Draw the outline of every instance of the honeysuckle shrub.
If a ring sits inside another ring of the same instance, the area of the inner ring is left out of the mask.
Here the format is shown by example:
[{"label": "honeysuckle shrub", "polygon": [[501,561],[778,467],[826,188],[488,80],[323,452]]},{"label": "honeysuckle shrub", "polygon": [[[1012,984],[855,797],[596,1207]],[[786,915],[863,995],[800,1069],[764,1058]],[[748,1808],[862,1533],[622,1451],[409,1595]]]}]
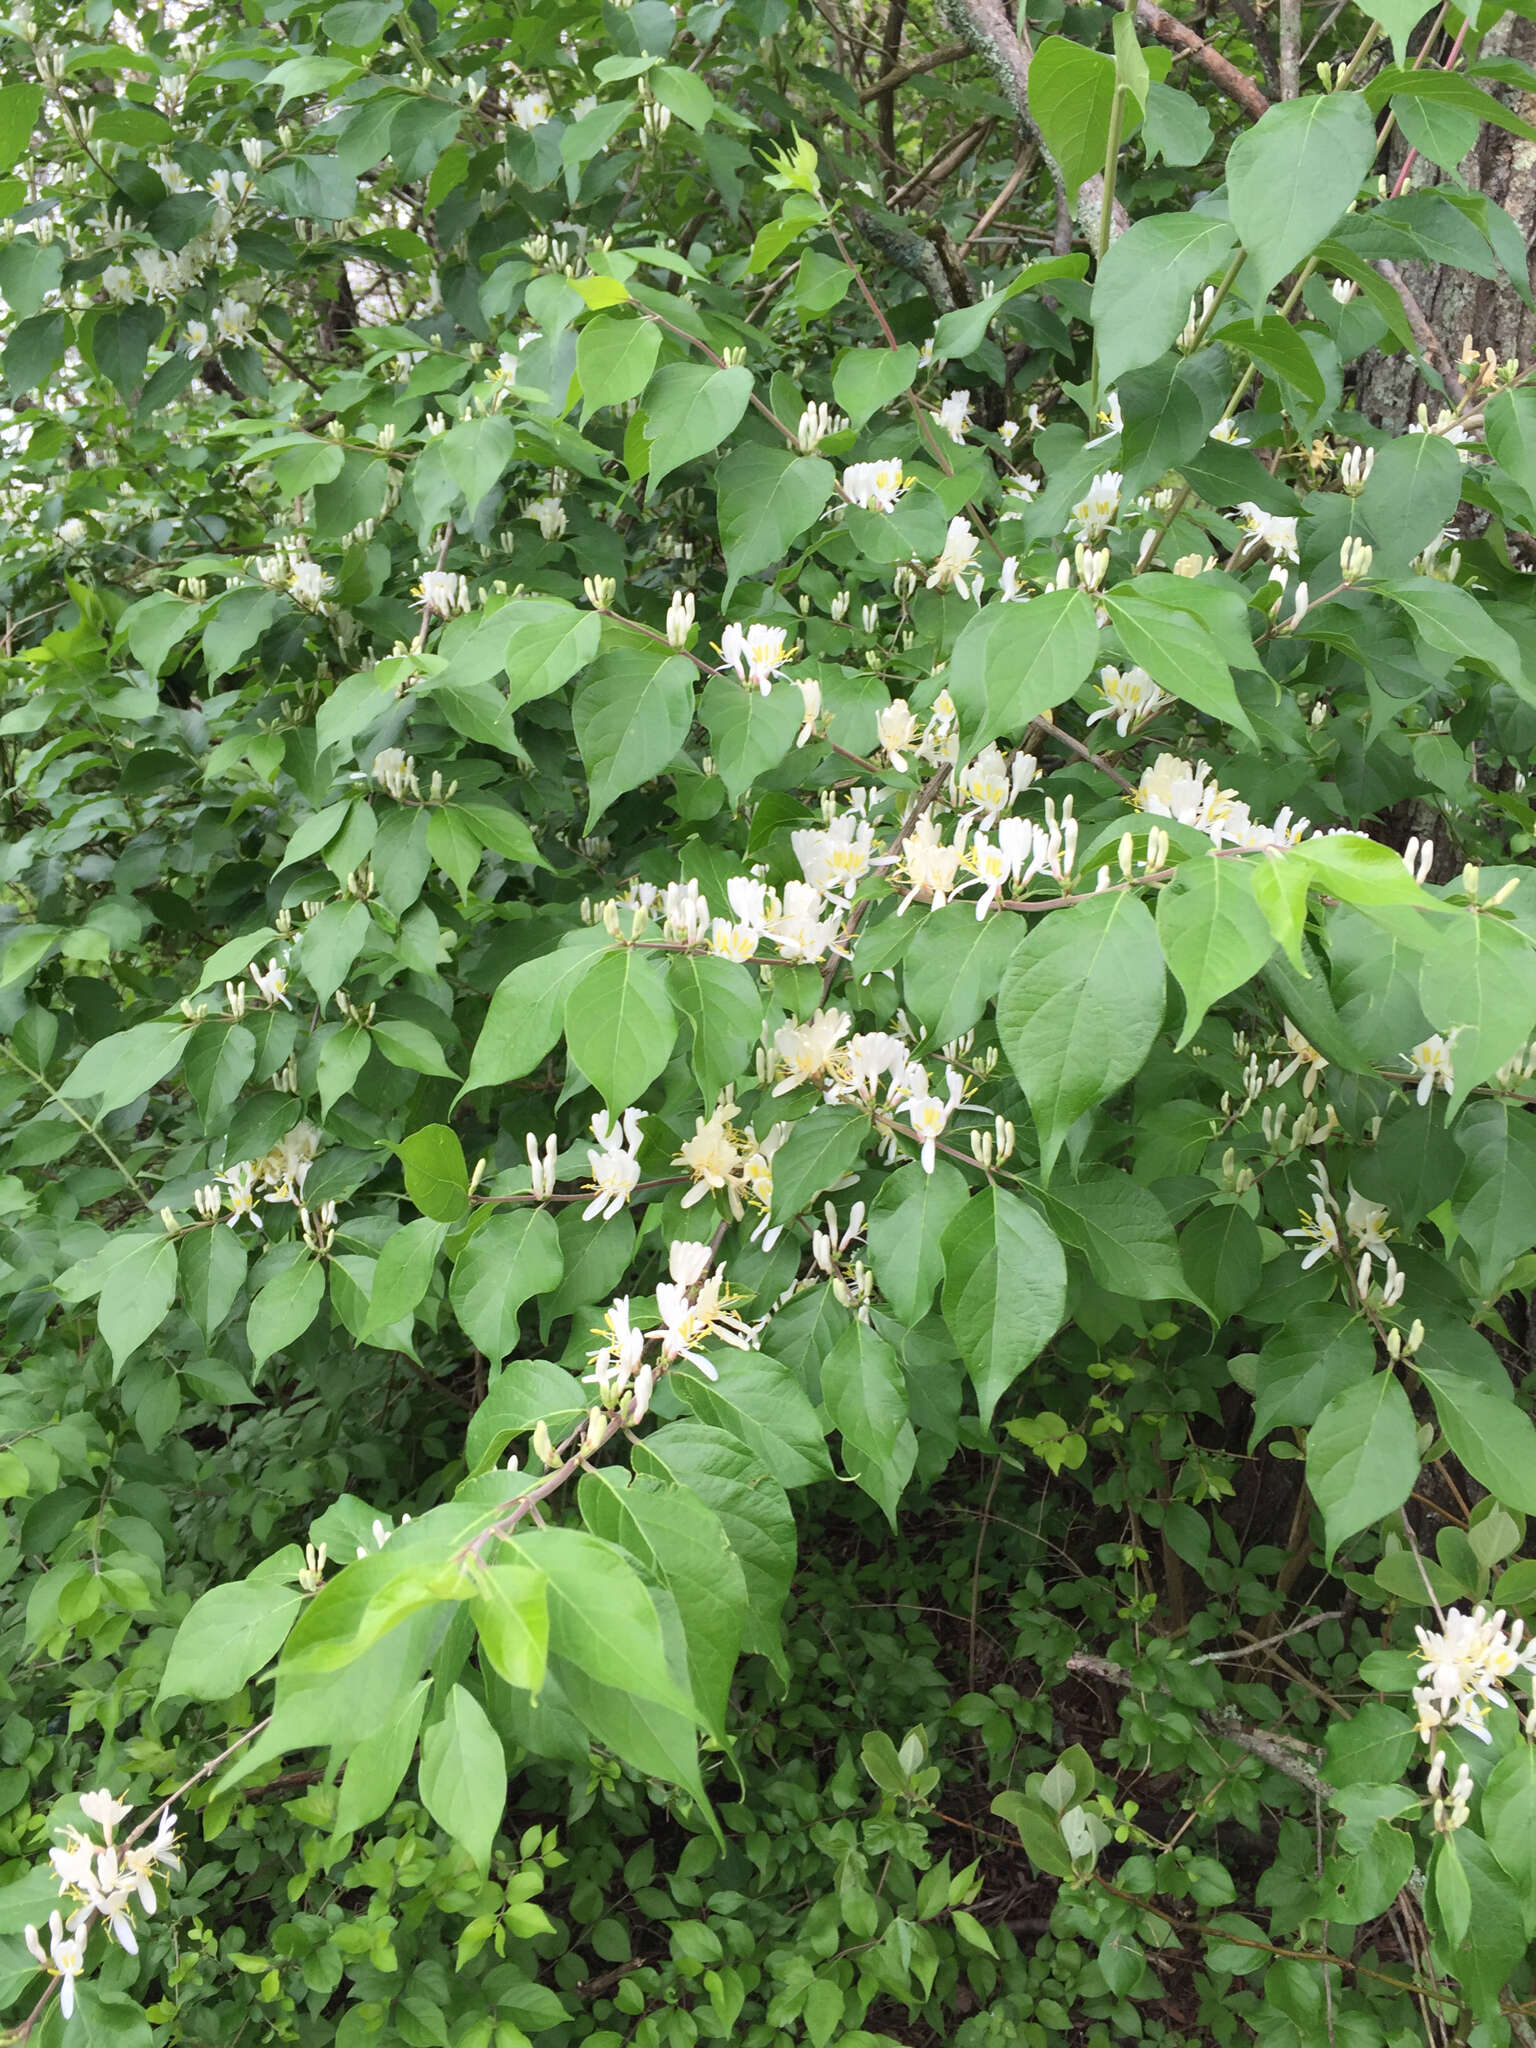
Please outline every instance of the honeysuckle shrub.
[{"label": "honeysuckle shrub", "polygon": [[[1304,94],[1266,106],[1251,45],[1213,46],[1159,9],[885,15],[741,5],[341,5],[12,15],[0,99],[4,421],[0,1265],[6,1309],[0,1991],[22,2033],[130,2042],[691,2042],[1529,2041],[1536,1854],[1525,1516],[1536,1507],[1527,1299],[1536,1273],[1536,896],[1524,775],[1536,737],[1536,622],[1518,555],[1536,488],[1531,368],[1428,333],[1401,264],[1453,264],[1529,299],[1523,230],[1454,168],[1536,75],[1477,53],[1500,11],[1350,10],[1318,27]],[[1353,402],[1369,351],[1413,350],[1442,401],[1395,435]],[[1395,128],[1440,181],[1379,173]]]}]

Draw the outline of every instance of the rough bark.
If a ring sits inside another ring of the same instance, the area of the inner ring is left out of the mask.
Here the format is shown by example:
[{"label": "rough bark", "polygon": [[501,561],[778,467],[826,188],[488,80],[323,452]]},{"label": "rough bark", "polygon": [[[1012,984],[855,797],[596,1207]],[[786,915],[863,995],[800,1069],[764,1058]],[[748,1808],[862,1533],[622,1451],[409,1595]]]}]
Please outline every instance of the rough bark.
[{"label": "rough bark", "polygon": [[[1459,357],[1463,337],[1470,333],[1479,349],[1494,348],[1501,360],[1516,356],[1527,363],[1536,351],[1536,318],[1502,280],[1485,280],[1446,267],[1406,264],[1402,275],[1452,363]],[[1466,185],[1504,206],[1529,240],[1536,229],[1536,144],[1486,125],[1476,147],[1459,168]],[[1356,387],[1360,412],[1394,432],[1403,432],[1422,402],[1433,416],[1445,401],[1439,391],[1422,376],[1420,364],[1405,351],[1391,356],[1372,354],[1361,364]],[[1511,13],[1484,40],[1480,55],[1536,63],[1536,23]],[[1536,120],[1536,94],[1497,85],[1492,88],[1506,105],[1529,121]],[[1420,157],[1410,173],[1410,188],[1442,183],[1441,171]],[[1394,165],[1394,179],[1407,151],[1399,147]]]}]

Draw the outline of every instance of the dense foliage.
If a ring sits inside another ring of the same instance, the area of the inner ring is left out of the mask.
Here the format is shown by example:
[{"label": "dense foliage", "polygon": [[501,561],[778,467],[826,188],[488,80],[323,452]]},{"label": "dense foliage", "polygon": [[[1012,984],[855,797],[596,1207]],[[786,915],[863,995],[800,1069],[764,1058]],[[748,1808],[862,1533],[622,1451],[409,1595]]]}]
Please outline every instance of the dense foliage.
[{"label": "dense foliage", "polygon": [[[1518,551],[1536,505],[1536,391],[1526,367],[1429,334],[1403,264],[1455,265],[1530,300],[1523,230],[1455,171],[1487,123],[1525,145],[1536,72],[1478,52],[1501,15],[1397,0],[1377,19],[1280,2],[1280,91],[1263,18],[1217,47],[1162,9],[951,0],[944,15],[769,0],[196,6],[113,14],[99,1],[3,24],[0,780],[0,1292],[4,1296],[0,1999],[37,2039],[477,2048],[1165,2042],[1530,2043],[1536,2011],[1536,1668],[1516,1616],[1536,1604],[1528,1298],[1536,1277],[1535,616]],[[1355,403],[1360,364],[1405,349],[1444,402],[1395,435]]]}]

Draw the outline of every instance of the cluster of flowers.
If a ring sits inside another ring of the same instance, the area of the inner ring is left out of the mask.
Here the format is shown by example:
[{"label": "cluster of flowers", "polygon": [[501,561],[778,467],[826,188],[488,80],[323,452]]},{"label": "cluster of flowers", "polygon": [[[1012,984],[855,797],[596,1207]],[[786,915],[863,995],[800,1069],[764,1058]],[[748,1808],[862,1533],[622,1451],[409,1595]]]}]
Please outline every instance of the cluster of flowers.
[{"label": "cluster of flowers", "polygon": [[[1355,1276],[1357,1292],[1363,1301],[1370,1292],[1374,1260],[1382,1261],[1381,1301],[1388,1308],[1401,1302],[1405,1282],[1386,1242],[1393,1234],[1386,1207],[1360,1194],[1350,1185],[1346,1205],[1342,1212],[1332,1189],[1322,1159],[1315,1161],[1310,1177],[1314,1188],[1312,1215],[1302,1210],[1302,1225],[1282,1234],[1306,1241],[1311,1247],[1300,1263],[1304,1272],[1327,1257],[1350,1263],[1359,1255]],[[1350,1238],[1350,1251],[1345,1251],[1344,1234]]]},{"label": "cluster of flowers", "polygon": [[334,579],[302,552],[302,542],[293,542],[281,548],[272,556],[257,558],[251,566],[258,580],[267,589],[285,592],[305,609],[318,613],[326,611],[325,600],[334,586]]},{"label": "cluster of flowers", "polygon": [[917,1137],[923,1171],[932,1173],[938,1144],[968,1090],[964,1075],[950,1065],[945,1094],[936,1094],[927,1069],[900,1036],[880,1030],[847,1036],[853,1019],[841,1009],[817,1009],[808,1023],[786,1023],[777,1029],[762,1065],[762,1079],[773,1081],[773,1095],[783,1095],[805,1085],[819,1086],[828,1103],[855,1103],[870,1111],[889,1158],[895,1158],[899,1135]]},{"label": "cluster of flowers", "polygon": [[49,1851],[61,1896],[74,1903],[67,1919],[56,1909],[50,1916],[46,1950],[35,1925],[25,1927],[26,1947],[40,1966],[59,1980],[61,2015],[71,2019],[75,2005],[75,1983],[84,1967],[86,1943],[92,1923],[99,1919],[122,1949],[136,1955],[138,1947],[130,1909],[136,1899],[147,1915],[156,1911],[154,1880],[157,1871],[182,1868],[174,1847],[175,1813],[163,1811],[155,1837],[141,1847],[114,1843],[114,1830],[134,1809],[105,1791],[93,1791],[80,1797],[81,1812],[102,1831],[100,1842],[69,1826],[65,1844]]},{"label": "cluster of flowers", "polygon": [[319,1147],[320,1131],[302,1119],[261,1159],[241,1161],[217,1174],[216,1179],[198,1190],[193,1203],[201,1220],[212,1223],[222,1219],[232,1228],[246,1216],[260,1229],[264,1227],[259,1203],[289,1204],[299,1210],[302,1235],[317,1249],[327,1249],[337,1216],[334,1202],[326,1202],[313,1212],[304,1203],[304,1184]]},{"label": "cluster of flowers", "polygon": [[1192,763],[1170,753],[1160,753],[1150,767],[1144,770],[1131,799],[1137,808],[1154,816],[1165,817],[1205,833],[1217,848],[1228,846],[1246,850],[1283,849],[1297,844],[1308,835],[1309,819],[1293,817],[1287,805],[1272,824],[1259,823],[1233,791],[1219,787],[1208,764],[1202,760]]},{"label": "cluster of flowers", "polygon": [[657,1378],[682,1359],[712,1381],[718,1378],[717,1369],[698,1347],[713,1340],[741,1350],[756,1348],[763,1326],[744,1321],[732,1307],[733,1295],[725,1283],[724,1266],[712,1272],[713,1250],[707,1242],[677,1241],[669,1245],[668,1280],[657,1285],[655,1303],[657,1326],[645,1330],[632,1319],[631,1296],[616,1298],[593,1334],[604,1341],[588,1355],[592,1371],[584,1378],[597,1389],[599,1405],[590,1421],[593,1438],[606,1426],[603,1410],[616,1415],[628,1426],[640,1421],[648,1410]]},{"label": "cluster of flowers", "polygon": [[737,1113],[733,1089],[727,1089],[717,1102],[709,1118],[696,1117],[694,1134],[683,1142],[673,1162],[685,1168],[694,1182],[682,1201],[683,1208],[693,1207],[712,1193],[723,1193],[734,1218],[741,1221],[748,1204],[760,1215],[751,1237],[771,1250],[781,1231],[768,1223],[773,1192],[771,1159],[793,1127],[789,1123],[775,1123],[760,1143],[752,1126],[739,1127],[734,1120]]},{"label": "cluster of flowers", "polygon": [[[1460,1764],[1447,1798],[1443,1792],[1446,1753],[1440,1731],[1459,1728],[1483,1744],[1492,1741],[1487,1725],[1490,1710],[1511,1705],[1503,1683],[1522,1674],[1536,1674],[1536,1638],[1521,1645],[1525,1626],[1519,1618],[1506,1630],[1504,1609],[1490,1614],[1479,1604],[1469,1614],[1454,1606],[1446,1611],[1437,1630],[1415,1627],[1420,1652],[1419,1683],[1412,1695],[1420,1738],[1432,1748],[1427,1788],[1434,1798],[1434,1824],[1438,1832],[1450,1833],[1466,1822],[1473,1785],[1466,1763]],[[1531,1733],[1535,1710],[1526,1718],[1526,1733]]]}]

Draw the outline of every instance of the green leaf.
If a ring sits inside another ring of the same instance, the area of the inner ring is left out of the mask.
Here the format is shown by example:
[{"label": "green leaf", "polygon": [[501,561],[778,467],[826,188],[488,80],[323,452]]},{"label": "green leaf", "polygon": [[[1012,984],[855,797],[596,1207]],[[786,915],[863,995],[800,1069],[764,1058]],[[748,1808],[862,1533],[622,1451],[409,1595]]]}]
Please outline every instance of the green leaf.
[{"label": "green leaf", "polygon": [[1011,1823],[1017,1830],[1026,1853],[1045,1876],[1069,1880],[1073,1874],[1072,1860],[1062,1837],[1057,1817],[1039,1800],[1011,1790],[998,1794],[993,1800],[990,1809],[994,1815]]},{"label": "green leaf", "polygon": [[1492,620],[1469,590],[1431,578],[1417,576],[1373,583],[1372,591],[1395,602],[1428,646],[1462,659],[1474,660],[1497,676],[1522,673],[1520,655],[1515,640]]},{"label": "green leaf", "polygon": [[658,658],[647,650],[623,650],[603,657],[576,697],[573,712],[576,737],[589,782],[588,832],[616,797],[656,777],[673,762],[687,734],[694,712],[692,664],[680,654]]},{"label": "green leaf", "polygon": [[279,1652],[305,1598],[295,1587],[270,1581],[251,1580],[217,1586],[196,1601],[179,1626],[168,1657],[157,1697],[157,1704],[170,1698],[215,1701],[231,1698]]},{"label": "green leaf", "polygon": [[[1526,1952],[1527,1939],[1522,1902],[1514,1895],[1506,1872],[1487,1843],[1468,1826],[1437,1848],[1431,1874],[1431,1889],[1436,1905],[1431,1953],[1435,1967],[1458,1983],[1470,2009],[1484,2024],[1499,2023],[1500,1995]],[[1452,1856],[1459,1865],[1465,1893],[1448,1885],[1442,1874]]]},{"label": "green leaf", "polygon": [[868,1217],[867,1238],[870,1264],[880,1290],[896,1317],[909,1328],[926,1316],[945,1271],[941,1245],[944,1232],[969,1199],[971,1190],[959,1168],[946,1159],[936,1159],[932,1174],[913,1164],[884,1175]]},{"label": "green leaf", "polygon": [[246,1333],[254,1364],[258,1365],[276,1352],[290,1346],[307,1331],[319,1313],[324,1298],[325,1278],[322,1264],[306,1252],[265,1284],[253,1299],[248,1315]]},{"label": "green leaf", "polygon": [[442,1223],[455,1223],[463,1216],[468,1200],[468,1171],[461,1143],[456,1133],[447,1125],[433,1124],[409,1135],[395,1149],[402,1163],[407,1197],[424,1217]]},{"label": "green leaf", "polygon": [[1213,138],[1210,119],[1203,106],[1188,94],[1155,80],[1149,84],[1142,137],[1149,164],[1159,157],[1171,167],[1188,167],[1202,163],[1210,152]]},{"label": "green leaf", "polygon": [[1357,502],[1378,555],[1372,565],[1377,573],[1407,574],[1412,558],[1434,541],[1451,521],[1460,499],[1464,472],[1459,453],[1443,436],[1425,433],[1402,437],[1376,446],[1371,472]]},{"label": "green leaf", "polygon": [[730,1683],[741,1648],[749,1607],[746,1578],[720,1520],[702,1500],[681,1486],[645,1477],[630,1477],[609,1466],[583,1475],[579,1488],[580,1512],[594,1535],[627,1551],[672,1594],[683,1623],[690,1683],[703,1724],[716,1740],[724,1742]]},{"label": "green leaf", "polygon": [[972,1382],[983,1424],[989,1423],[998,1399],[1029,1365],[1060,1326],[1066,1308],[1066,1266],[1059,1241],[1039,1214],[1017,1197],[993,1186],[977,1192],[946,1226],[941,1241],[944,1275],[942,1302],[945,1319]]},{"label": "green leaf", "polygon": [[831,1476],[831,1466],[816,1413],[796,1375],[779,1361],[759,1352],[717,1351],[718,1381],[709,1381],[680,1363],[668,1381],[691,1413],[704,1423],[742,1441],[787,1490]]},{"label": "green leaf", "polygon": [[1193,1299],[1182,1265],[1178,1243],[1169,1214],[1153,1190],[1123,1173],[1106,1170],[1070,1184],[1059,1183],[1048,1193],[1042,1190],[1039,1197],[1051,1225],[1060,1239],[1084,1253],[1096,1279],[1106,1289],[1138,1300]]},{"label": "green leaf", "polygon": [[726,603],[738,578],[760,572],[787,555],[792,544],[819,520],[837,483],[833,464],[818,456],[797,455],[786,449],[749,443],[731,451],[721,462],[716,477],[719,534],[727,571]]},{"label": "green leaf", "polygon": [[27,81],[19,81],[0,88],[0,173],[9,172],[26,152],[42,108],[44,97],[43,86]]},{"label": "green leaf", "polygon": [[884,411],[912,385],[919,368],[919,351],[909,342],[893,349],[849,349],[839,355],[833,367],[832,382],[835,403],[857,429],[876,413]]},{"label": "green leaf", "polygon": [[1521,1513],[1536,1512],[1536,1425],[1516,1403],[1457,1373],[1435,1371],[1426,1367],[1420,1373],[1432,1396],[1440,1428],[1454,1456],[1502,1505]]},{"label": "green leaf", "polygon": [[1028,289],[1059,278],[1081,278],[1087,270],[1087,258],[1082,255],[1067,255],[1043,259],[1026,266],[1003,288],[943,314],[935,325],[932,341],[932,358],[935,362],[957,357],[968,357],[980,350],[992,319],[1008,301]]},{"label": "green leaf", "polygon": [[548,599],[512,601],[493,616],[495,626],[506,630],[501,664],[508,678],[508,707],[513,709],[551,694],[597,656],[603,626],[598,614]]},{"label": "green leaf", "polygon": [[1489,399],[1484,409],[1485,434],[1490,453],[1505,472],[1536,505],[1536,391],[1526,386],[1499,392]]},{"label": "green leaf", "polygon": [[1410,35],[1421,19],[1431,11],[1432,0],[1387,0],[1376,12],[1374,18],[1379,20],[1388,32],[1396,62],[1402,64],[1408,51]]},{"label": "green leaf", "polygon": [[423,1805],[440,1827],[467,1853],[483,1874],[489,1870],[492,1848],[506,1802],[507,1776],[502,1744],[480,1704],[464,1686],[455,1683],[450,1690],[439,1718],[427,1725],[422,1734],[418,1784]]},{"label": "green leaf", "polygon": [[475,1580],[476,1588],[469,1607],[483,1649],[493,1668],[507,1683],[535,1694],[542,1688],[547,1664],[549,1631],[546,1581],[542,1573],[524,1564],[504,1564],[492,1566]]},{"label": "green leaf", "polygon": [[1378,114],[1390,102],[1396,112],[1405,103],[1411,106],[1425,104],[1459,112],[1480,124],[1487,122],[1529,141],[1536,140],[1536,129],[1464,73],[1439,69],[1420,71],[1399,65],[1384,67],[1365,87],[1365,97],[1373,112]]},{"label": "green leaf", "polygon": [[1116,80],[1114,58],[1053,35],[1038,43],[1029,71],[1029,107],[1046,148],[1061,169],[1069,205],[1085,179],[1104,169]]},{"label": "green leaf", "polygon": [[908,1417],[907,1390],[895,1352],[866,1323],[853,1318],[822,1366],[822,1396],[832,1422],[841,1435],[843,1463],[850,1477],[881,1506],[894,1530],[898,1502],[916,1464],[916,1441]]},{"label": "green leaf", "polygon": [[797,1123],[772,1160],[771,1219],[775,1224],[789,1222],[856,1166],[872,1136],[869,1117],[852,1106],[817,1107]]},{"label": "green leaf", "polygon": [[1112,386],[1125,372],[1154,362],[1174,344],[1204,283],[1228,259],[1237,237],[1224,220],[1187,214],[1167,214],[1137,221],[1111,242],[1099,266],[1093,289],[1091,315],[1100,350],[1100,374],[1106,388]]},{"label": "green leaf", "polygon": [[1488,1846],[1513,1883],[1528,1920],[1536,1897],[1536,1749],[1527,1739],[1499,1761],[1483,1788],[1480,1812],[1481,1831]]},{"label": "green leaf", "polygon": [[606,312],[585,322],[577,344],[577,374],[585,405],[590,409],[623,404],[640,395],[652,375],[660,348],[661,330],[653,320]]},{"label": "green leaf", "polygon": [[393,1231],[380,1251],[373,1278],[364,1336],[385,1332],[414,1311],[428,1292],[446,1234],[446,1223],[424,1215]]},{"label": "green leaf", "polygon": [[978,747],[994,737],[1019,737],[1031,720],[1070,700],[1092,669],[1097,655],[1098,633],[1092,605],[1080,589],[1044,592],[1026,604],[991,603],[971,617],[956,640],[947,683],[960,713],[967,747]]},{"label": "green leaf", "polygon": [[449,1299],[459,1323],[475,1346],[495,1365],[517,1346],[519,1331],[519,1313],[525,1301],[556,1288],[563,1272],[563,1255],[554,1219],[544,1208],[520,1207],[500,1209],[475,1231],[455,1260],[449,1282]]},{"label": "green leaf", "polygon": [[1439,1033],[1457,1032],[1453,1048],[1454,1085],[1450,1100],[1453,1113],[1475,1087],[1487,1081],[1528,1043],[1536,1010],[1536,950],[1522,930],[1491,915],[1476,913],[1469,908],[1437,925],[1434,949],[1425,955],[1420,976],[1420,997],[1430,1022]]},{"label": "green leaf", "polygon": [[283,611],[286,601],[276,592],[252,586],[236,586],[217,601],[203,632],[201,644],[210,682],[217,680],[236,667]]},{"label": "green leaf", "polygon": [[583,928],[572,942],[523,963],[502,978],[493,996],[471,1058],[468,1077],[460,1094],[520,1078],[539,1064],[563,1035],[568,994],[592,963],[594,953],[610,944],[603,930]]},{"label": "green leaf", "polygon": [[1306,1452],[1306,1482],[1323,1516],[1327,1555],[1330,1565],[1341,1543],[1395,1511],[1407,1498],[1419,1474],[1416,1427],[1410,1403],[1395,1375],[1388,1370],[1344,1390],[1331,1399],[1309,1431]]},{"label": "green leaf", "polygon": [[1190,598],[1195,585],[1187,578],[1140,576],[1104,594],[1103,603],[1116,634],[1132,662],[1146,670],[1166,693],[1254,738],[1252,727],[1233,686],[1227,655],[1203,612],[1205,600]]},{"label": "green leaf", "polygon": [[1027,1097],[1040,1139],[1042,1172],[1047,1177],[1067,1133],[1078,1117],[1124,1085],[1141,1070],[1161,1026],[1166,992],[1163,957],[1151,916],[1131,892],[1108,892],[1039,919],[1016,950],[999,989],[996,1012],[998,1036]]},{"label": "green leaf", "polygon": [[1226,1322],[1257,1293],[1263,1274],[1263,1245],[1256,1222],[1238,1202],[1204,1208],[1186,1222],[1179,1236],[1180,1262],[1196,1297],[1205,1303],[1218,1324]]},{"label": "green leaf", "polygon": [[672,1423],[642,1438],[632,1453],[636,1472],[661,1476],[698,1497],[719,1519],[742,1569],[750,1603],[742,1650],[766,1655],[783,1677],[788,1672],[779,1634],[779,1618],[793,1572],[796,1552],[794,1515],[783,1491],[749,1449],[721,1432],[698,1424]]},{"label": "green leaf", "polygon": [[98,1306],[98,1326],[111,1351],[115,1378],[128,1360],[162,1323],[175,1297],[177,1264],[175,1240],[163,1234],[134,1238],[131,1251],[114,1266],[109,1282],[103,1287]]},{"label": "green leaf", "polygon": [[1375,1368],[1375,1347],[1368,1327],[1361,1318],[1333,1303],[1305,1306],[1265,1337],[1258,1359],[1251,1444],[1276,1427],[1310,1427],[1336,1394],[1365,1385]]},{"label": "green leaf", "polygon": [[952,1041],[976,1025],[992,1001],[1004,971],[1023,934],[1012,918],[996,915],[978,918],[972,905],[961,902],[921,915],[917,930],[902,962],[902,987],[907,1008],[937,1044]]},{"label": "green leaf", "polygon": [[381,1019],[371,1028],[372,1041],[393,1065],[418,1073],[451,1079],[455,1077],[436,1038],[424,1025],[405,1019]]},{"label": "green leaf", "polygon": [[1219,338],[1224,347],[1240,350],[1262,369],[1288,384],[1309,408],[1322,407],[1327,396],[1323,377],[1302,333],[1279,315],[1266,315],[1258,320],[1232,321],[1222,327]]},{"label": "green leaf", "polygon": [[588,1393],[571,1375],[543,1359],[514,1359],[490,1382],[488,1392],[471,1417],[466,1431],[465,1459],[471,1473],[480,1473],[499,1458],[509,1442],[543,1419],[556,1437],[577,1417],[585,1414],[589,1405]]},{"label": "green leaf", "polygon": [[533,1529],[523,1524],[509,1546],[521,1560],[546,1574],[551,1651],[593,1678],[692,1719],[696,1717],[690,1692],[671,1668],[659,1613],[651,1592],[621,1550],[589,1534],[570,1528]]},{"label": "green leaf", "polygon": [[705,1102],[714,1102],[727,1085],[751,1068],[753,1051],[760,1038],[763,1014],[763,997],[748,967],[710,954],[691,953],[674,956],[666,969],[667,989],[673,1005],[693,1027],[689,1062]]},{"label": "green leaf", "polygon": [[644,393],[645,435],[649,448],[649,473],[652,491],[668,476],[691,460],[713,451],[740,422],[752,394],[753,376],[745,367],[716,368],[706,364],[683,363],[664,366],[653,375]]},{"label": "green leaf", "polygon": [[1249,981],[1273,953],[1274,939],[1267,920],[1255,900],[1251,866],[1247,861],[1195,856],[1180,862],[1175,881],[1159,892],[1155,927],[1168,967],[1184,993],[1186,1015],[1177,1046],[1181,1048],[1194,1037],[1211,1005]]},{"label": "green leaf", "polygon": [[782,761],[794,745],[802,721],[803,705],[798,690],[782,682],[765,697],[756,687],[744,688],[733,674],[716,674],[706,682],[698,704],[699,715],[709,734],[715,768],[732,803],[736,805],[759,778]]},{"label": "green leaf", "polygon": [[1452,1213],[1464,1241],[1477,1261],[1482,1292],[1493,1299],[1508,1268],[1536,1243],[1536,1121],[1523,1109],[1513,1112],[1503,1103],[1478,1103],[1470,1106],[1456,1124],[1457,1139],[1467,1159],[1452,1198]]},{"label": "green leaf", "polygon": [[595,959],[571,988],[566,1003],[565,1030],[571,1058],[603,1098],[612,1115],[635,1105],[670,1059],[678,1028],[663,969],[654,955],[629,947],[616,947]]},{"label": "green leaf", "polygon": [[148,1022],[96,1041],[61,1083],[59,1093],[70,1101],[96,1097],[98,1115],[106,1116],[138,1099],[176,1067],[189,1034],[185,1022]]},{"label": "green leaf", "polygon": [[1270,107],[1257,124],[1236,137],[1226,164],[1231,223],[1248,256],[1246,271],[1250,293],[1263,298],[1334,229],[1368,177],[1377,146],[1370,109],[1362,93],[1344,92],[1306,97]]}]

